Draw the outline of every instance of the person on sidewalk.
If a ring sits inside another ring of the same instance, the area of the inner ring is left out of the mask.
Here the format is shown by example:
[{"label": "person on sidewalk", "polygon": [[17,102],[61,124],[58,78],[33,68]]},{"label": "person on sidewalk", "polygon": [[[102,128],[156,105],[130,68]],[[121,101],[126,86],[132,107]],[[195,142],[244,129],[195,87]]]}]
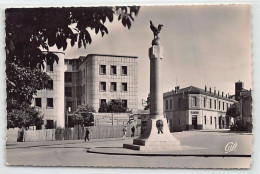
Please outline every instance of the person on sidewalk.
[{"label": "person on sidewalk", "polygon": [[134,137],[135,132],[135,128],[134,125],[131,129],[132,132],[131,137]]},{"label": "person on sidewalk", "polygon": [[89,136],[90,132],[88,128],[86,128],[85,135],[85,143],[87,138],[89,142],[90,141]]},{"label": "person on sidewalk", "polygon": [[124,126],[123,131],[123,138],[121,139],[125,140],[126,136],[126,132],[127,132],[126,126]]}]

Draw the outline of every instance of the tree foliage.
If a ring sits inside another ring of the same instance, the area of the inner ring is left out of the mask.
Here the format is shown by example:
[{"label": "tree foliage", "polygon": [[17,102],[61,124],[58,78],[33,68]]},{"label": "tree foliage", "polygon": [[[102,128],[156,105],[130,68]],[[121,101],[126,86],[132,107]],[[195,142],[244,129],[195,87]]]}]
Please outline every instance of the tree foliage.
[{"label": "tree foliage", "polygon": [[[47,82],[47,81],[52,79],[45,73],[38,69],[32,69],[28,67],[23,67],[18,65],[14,63],[9,63],[9,68],[13,70],[11,71],[7,71],[7,90],[8,98],[6,99],[10,100],[15,99],[17,103],[22,103],[24,102],[30,104],[33,98],[33,95],[35,95],[37,91],[44,88],[51,89],[51,88]],[[10,105],[8,105],[8,109],[12,109]],[[13,80],[9,80],[10,77]]]},{"label": "tree foliage", "polygon": [[235,103],[231,105],[228,109],[226,113],[226,115],[231,117],[236,118],[240,116],[240,109],[238,105],[238,104]]},{"label": "tree foliage", "polygon": [[84,105],[80,105],[73,115],[69,117],[69,127],[74,127],[72,126],[76,125],[93,126],[94,124],[94,117],[92,113],[95,112],[94,108],[92,106]]},{"label": "tree foliage", "polygon": [[[72,47],[77,43],[79,48],[83,46],[86,48],[87,44],[91,44],[92,40],[89,31],[93,29],[97,35],[99,33],[103,36],[109,32],[105,25],[106,22],[113,22],[115,14],[118,16],[118,20],[122,22],[123,26],[131,28],[131,22],[134,21],[134,16],[138,15],[139,7],[135,6],[130,7],[92,7],[70,8],[12,8],[6,10],[6,43],[7,63],[12,62],[28,67],[36,68],[37,67],[44,67],[44,62],[49,61],[51,62],[58,61],[58,57],[52,52],[48,52],[50,47],[55,46],[59,49],[67,50],[66,49],[69,43]],[[42,50],[47,51],[47,54],[43,54]]]},{"label": "tree foliage", "polygon": [[118,99],[116,100],[115,100],[108,102],[108,104],[105,102],[101,103],[99,110],[100,113],[120,113],[131,112],[131,110],[130,112],[125,104],[124,104],[122,100]]},{"label": "tree foliage", "polygon": [[20,105],[15,104],[12,106],[16,106],[11,110],[10,109],[8,113],[7,111],[7,126],[8,128],[19,127],[19,128],[24,127],[35,126],[38,128],[42,126],[44,122],[43,119],[43,115],[33,107],[26,103],[22,103],[24,104],[18,104]]}]

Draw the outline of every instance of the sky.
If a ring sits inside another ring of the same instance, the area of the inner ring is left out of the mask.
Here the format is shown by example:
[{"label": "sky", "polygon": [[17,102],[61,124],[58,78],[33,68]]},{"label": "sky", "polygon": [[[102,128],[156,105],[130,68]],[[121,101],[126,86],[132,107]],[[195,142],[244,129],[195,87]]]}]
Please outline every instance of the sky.
[{"label": "sky", "polygon": [[252,88],[251,32],[250,15],[250,5],[226,5],[180,6],[166,6],[162,7],[158,6],[142,6],[130,30],[126,28],[119,22],[116,19],[111,23],[106,24],[109,34],[102,37],[91,31],[92,43],[86,49],[77,47],[69,48],[65,51],[65,58],[76,58],[80,56],[85,56],[89,54],[109,54],[133,56],[138,56],[138,103],[140,108],[142,99],[146,99],[149,92],[149,63],[148,50],[151,46],[151,42],[153,38],[153,34],[150,28],[149,20],[152,20],[155,25],[164,24],[163,28],[159,36],[164,49],[163,68],[163,92],[172,90],[177,84],[182,88],[192,85],[204,89],[205,85],[210,88],[222,91],[226,94],[234,94],[234,84],[239,80],[243,82],[246,89]]}]

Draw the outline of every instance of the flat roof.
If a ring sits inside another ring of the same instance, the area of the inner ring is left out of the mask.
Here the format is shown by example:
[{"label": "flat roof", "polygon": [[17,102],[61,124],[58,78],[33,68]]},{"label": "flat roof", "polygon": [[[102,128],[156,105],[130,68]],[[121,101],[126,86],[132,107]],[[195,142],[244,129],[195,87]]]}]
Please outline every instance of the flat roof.
[{"label": "flat roof", "polygon": [[121,57],[134,58],[139,58],[136,56],[131,56],[117,55],[103,54],[89,54],[85,57],[94,56],[103,56],[116,57]]},{"label": "flat roof", "polygon": [[41,51],[44,53],[52,52],[53,53],[60,53],[65,55],[65,53],[60,51]]}]

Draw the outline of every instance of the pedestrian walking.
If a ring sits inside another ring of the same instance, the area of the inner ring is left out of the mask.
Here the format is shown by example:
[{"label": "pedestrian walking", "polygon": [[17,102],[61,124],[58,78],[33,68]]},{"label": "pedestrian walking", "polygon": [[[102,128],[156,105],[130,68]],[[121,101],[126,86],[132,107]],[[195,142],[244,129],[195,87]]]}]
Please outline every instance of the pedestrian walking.
[{"label": "pedestrian walking", "polygon": [[135,128],[134,125],[131,129],[132,132],[131,137],[134,137],[135,132]]},{"label": "pedestrian walking", "polygon": [[127,132],[126,126],[124,126],[123,131],[123,138],[121,139],[125,140],[126,136],[126,132]]},{"label": "pedestrian walking", "polygon": [[89,136],[90,132],[88,128],[86,128],[85,135],[85,143],[87,138],[89,142],[90,141]]}]

